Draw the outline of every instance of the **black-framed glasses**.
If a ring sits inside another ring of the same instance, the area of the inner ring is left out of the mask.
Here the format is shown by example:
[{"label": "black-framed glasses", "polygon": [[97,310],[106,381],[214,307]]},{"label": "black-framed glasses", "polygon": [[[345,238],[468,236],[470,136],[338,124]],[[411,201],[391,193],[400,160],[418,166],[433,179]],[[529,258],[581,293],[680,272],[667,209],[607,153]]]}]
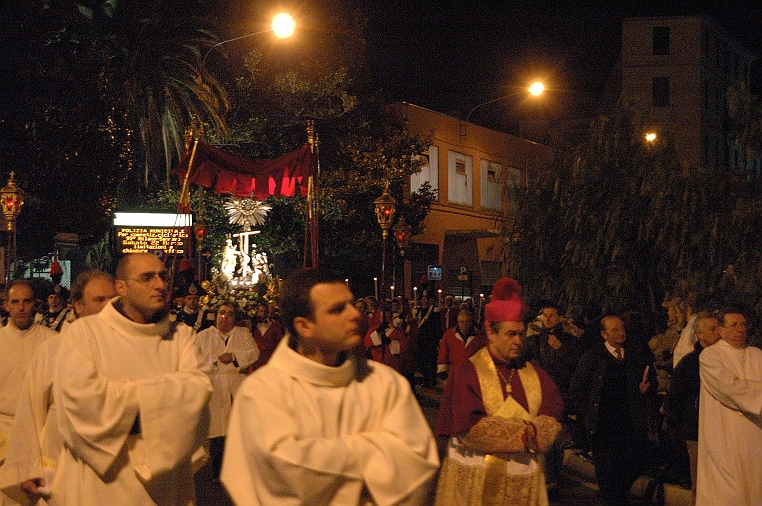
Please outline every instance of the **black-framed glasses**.
[{"label": "black-framed glasses", "polygon": [[166,283],[170,280],[170,272],[166,271],[146,272],[142,273],[136,278],[129,278],[129,279],[137,282],[144,285],[147,285],[154,281],[158,277],[162,281]]}]

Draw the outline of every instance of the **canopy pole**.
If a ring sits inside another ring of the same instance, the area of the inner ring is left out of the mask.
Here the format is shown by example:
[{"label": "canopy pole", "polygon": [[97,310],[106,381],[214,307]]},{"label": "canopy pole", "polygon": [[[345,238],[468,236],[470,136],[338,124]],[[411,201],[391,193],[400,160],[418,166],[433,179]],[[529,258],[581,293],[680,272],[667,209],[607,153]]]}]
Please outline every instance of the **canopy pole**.
[{"label": "canopy pole", "polygon": [[317,134],[315,133],[314,120],[307,120],[307,138],[313,161],[316,169],[314,175],[309,176],[306,203],[306,213],[303,258],[303,268],[317,268],[319,264],[318,260],[319,250],[318,246],[319,234],[318,178],[319,174],[319,142]]}]

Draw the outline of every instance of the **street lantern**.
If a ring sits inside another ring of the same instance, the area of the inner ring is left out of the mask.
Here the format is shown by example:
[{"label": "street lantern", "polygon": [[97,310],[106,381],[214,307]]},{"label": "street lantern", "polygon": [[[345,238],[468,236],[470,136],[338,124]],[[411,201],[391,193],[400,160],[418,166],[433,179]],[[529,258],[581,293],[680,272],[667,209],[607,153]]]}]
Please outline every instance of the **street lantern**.
[{"label": "street lantern", "polygon": [[411,228],[406,222],[403,216],[400,217],[397,223],[393,228],[394,236],[398,247],[400,251],[400,255],[404,256],[405,249],[406,249],[409,243]]},{"label": "street lantern", "polygon": [[382,237],[385,242],[388,236],[388,232],[391,227],[396,210],[396,200],[391,195],[389,182],[387,181],[383,192],[381,196],[374,200],[375,211],[377,220],[382,230]]},{"label": "street lantern", "polygon": [[194,221],[193,226],[196,239],[198,252],[203,249],[203,245],[209,231],[209,227],[203,216],[200,216]]},{"label": "street lantern", "polygon": [[5,256],[5,261],[4,270],[6,278],[6,282],[11,279],[11,265],[15,273],[16,267],[16,252],[17,248],[16,231],[16,220],[24,203],[24,191],[16,185],[13,171],[11,171],[7,184],[0,192],[0,203],[6,223],[5,229],[8,233],[7,242],[7,253]]},{"label": "street lantern", "polygon": [[0,202],[6,222],[6,231],[11,232],[15,231],[15,223],[19,213],[24,203],[24,191],[17,187],[14,177],[14,172],[11,171],[7,184],[0,192]]},{"label": "street lantern", "polygon": [[390,183],[386,181],[385,189],[380,197],[374,200],[375,211],[377,220],[382,230],[382,267],[381,288],[382,290],[381,297],[385,299],[386,295],[386,257],[388,233],[391,227],[396,209],[396,200],[390,195]]}]

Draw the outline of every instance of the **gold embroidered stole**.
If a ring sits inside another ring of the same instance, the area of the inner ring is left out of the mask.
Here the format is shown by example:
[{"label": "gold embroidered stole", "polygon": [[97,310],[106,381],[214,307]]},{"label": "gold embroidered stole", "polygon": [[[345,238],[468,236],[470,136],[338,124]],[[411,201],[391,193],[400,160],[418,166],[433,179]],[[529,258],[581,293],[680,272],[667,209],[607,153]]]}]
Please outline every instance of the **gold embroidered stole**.
[{"label": "gold embroidered stole", "polygon": [[[529,420],[537,416],[542,402],[542,392],[539,377],[531,363],[527,362],[525,367],[517,370],[527,399],[528,411],[510,395],[505,399],[496,366],[486,346],[470,358],[475,367],[481,390],[483,403],[488,416],[498,415],[507,418],[517,417],[525,420]],[[485,455],[485,467],[484,486],[482,494],[482,506],[503,506],[505,494],[504,488],[510,480],[507,479],[506,462],[502,459],[493,455]],[[545,478],[540,472],[532,481]]]},{"label": "gold embroidered stole", "polygon": [[508,418],[517,417],[527,420],[537,417],[542,401],[542,392],[539,377],[531,363],[527,362],[525,367],[517,370],[524,390],[528,405],[528,411],[516,401],[513,397],[503,398],[503,391],[495,364],[487,348],[486,346],[470,358],[475,368],[479,382],[484,406],[489,416],[498,415]]}]

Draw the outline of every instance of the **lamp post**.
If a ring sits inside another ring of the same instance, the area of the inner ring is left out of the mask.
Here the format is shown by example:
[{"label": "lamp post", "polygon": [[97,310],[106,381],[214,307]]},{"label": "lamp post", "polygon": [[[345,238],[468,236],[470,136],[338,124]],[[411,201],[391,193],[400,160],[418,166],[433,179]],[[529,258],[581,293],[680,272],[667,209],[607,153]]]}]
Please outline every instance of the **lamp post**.
[{"label": "lamp post", "polygon": [[406,222],[403,216],[400,217],[396,225],[392,229],[394,233],[395,238],[398,248],[400,251],[400,255],[404,257],[405,251],[409,243],[411,228]]},{"label": "lamp post", "polygon": [[[473,107],[468,113],[465,120],[466,128],[472,114],[478,109],[484,106],[522,94],[527,93],[533,97],[537,97],[543,94],[545,90],[544,84],[538,80],[530,84],[527,88],[523,88],[519,91],[514,92],[479,104]],[[465,130],[462,136],[465,137]]]},{"label": "lamp post", "polygon": [[385,300],[386,290],[386,255],[388,234],[391,227],[396,210],[396,199],[390,195],[390,186],[389,181],[386,181],[385,188],[381,196],[374,200],[374,205],[376,214],[376,218],[382,230],[382,265],[381,288],[381,298]]},{"label": "lamp post", "polygon": [[[405,221],[404,216],[400,215],[400,217],[392,230],[394,234],[394,237],[398,247],[402,261],[402,284],[401,282],[402,289],[401,294],[407,294],[406,286],[405,263],[404,259],[405,251],[409,243],[411,227]],[[397,271],[396,266],[396,260],[395,262],[394,277],[396,282]]]},{"label": "lamp post", "polygon": [[0,203],[6,223],[5,229],[8,233],[7,244],[7,254],[5,260],[5,270],[6,282],[10,280],[11,266],[16,270],[16,220],[21,209],[24,203],[24,191],[16,185],[13,171],[11,171],[7,184],[0,192]]},{"label": "lamp post", "polygon": [[210,53],[216,48],[225,44],[243,39],[252,37],[266,33],[272,32],[276,38],[284,39],[292,36],[295,30],[296,24],[292,16],[286,13],[280,13],[275,15],[268,29],[246,34],[241,36],[221,41],[211,46],[204,56],[201,67],[205,67],[205,63]]}]

